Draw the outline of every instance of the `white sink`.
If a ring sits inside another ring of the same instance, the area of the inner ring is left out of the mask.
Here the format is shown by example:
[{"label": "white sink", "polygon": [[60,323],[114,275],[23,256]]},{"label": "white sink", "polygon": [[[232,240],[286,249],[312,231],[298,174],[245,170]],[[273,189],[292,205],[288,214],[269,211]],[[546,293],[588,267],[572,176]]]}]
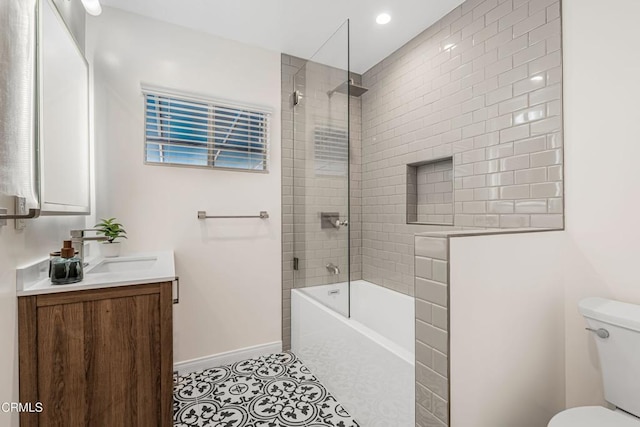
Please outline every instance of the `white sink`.
[{"label": "white sink", "polygon": [[153,256],[148,257],[128,257],[108,258],[103,260],[94,267],[87,270],[87,274],[106,273],[111,273],[132,272],[149,270],[154,267],[157,261],[157,257]]}]

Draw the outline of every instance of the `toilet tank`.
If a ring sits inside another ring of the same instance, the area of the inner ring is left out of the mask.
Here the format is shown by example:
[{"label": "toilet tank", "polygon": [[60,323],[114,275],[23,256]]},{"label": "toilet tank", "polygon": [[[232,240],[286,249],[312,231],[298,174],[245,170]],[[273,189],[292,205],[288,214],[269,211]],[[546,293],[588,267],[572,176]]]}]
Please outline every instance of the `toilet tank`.
[{"label": "toilet tank", "polygon": [[640,306],[601,298],[586,298],[579,303],[579,310],[586,319],[590,329],[605,329],[609,335],[606,339],[593,332],[593,338],[596,342],[601,365],[606,400],[617,407],[636,416],[640,416]]}]

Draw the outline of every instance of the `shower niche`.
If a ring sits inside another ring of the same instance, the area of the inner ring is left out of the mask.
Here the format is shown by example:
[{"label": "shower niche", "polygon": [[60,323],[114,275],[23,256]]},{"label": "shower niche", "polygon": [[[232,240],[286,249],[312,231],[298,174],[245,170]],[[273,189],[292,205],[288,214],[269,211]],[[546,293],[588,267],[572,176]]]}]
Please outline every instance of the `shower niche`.
[{"label": "shower niche", "polygon": [[407,224],[436,225],[453,225],[454,212],[453,191],[453,157],[447,157],[438,159],[414,163],[407,165],[407,177],[406,181],[407,189],[406,207],[407,217]]}]

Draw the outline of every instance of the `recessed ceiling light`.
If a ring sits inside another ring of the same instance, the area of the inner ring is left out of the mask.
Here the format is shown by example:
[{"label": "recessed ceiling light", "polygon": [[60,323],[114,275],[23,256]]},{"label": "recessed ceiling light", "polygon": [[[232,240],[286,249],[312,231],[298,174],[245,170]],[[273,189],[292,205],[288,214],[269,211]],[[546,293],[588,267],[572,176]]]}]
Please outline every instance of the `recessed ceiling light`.
[{"label": "recessed ceiling light", "polygon": [[381,25],[384,25],[390,22],[391,20],[391,16],[387,13],[382,13],[378,15],[376,19],[376,22]]},{"label": "recessed ceiling light", "polygon": [[544,78],[543,76],[537,75],[538,76],[533,76],[531,79],[531,81],[538,82],[543,80]]},{"label": "recessed ceiling light", "polygon": [[94,16],[97,16],[101,14],[102,10],[99,0],[81,0],[84,7],[87,13]]}]

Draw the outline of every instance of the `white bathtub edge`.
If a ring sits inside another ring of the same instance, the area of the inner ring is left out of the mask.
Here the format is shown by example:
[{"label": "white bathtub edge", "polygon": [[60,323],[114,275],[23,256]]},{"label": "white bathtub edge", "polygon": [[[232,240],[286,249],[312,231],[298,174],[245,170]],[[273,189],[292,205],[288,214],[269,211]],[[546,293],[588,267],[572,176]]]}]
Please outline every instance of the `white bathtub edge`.
[{"label": "white bathtub edge", "polygon": [[[291,315],[292,351],[325,386],[352,416],[363,426],[374,426],[415,427],[415,364],[413,353],[409,356],[407,349],[387,338],[381,334],[367,324],[343,316],[318,301],[315,296],[301,290],[293,290],[291,297]],[[362,300],[371,313],[379,313],[383,322],[395,320],[384,317],[390,312],[383,307],[379,311],[374,304],[385,300],[364,298]],[[319,295],[323,294],[323,290],[319,289]]]},{"label": "white bathtub edge", "polygon": [[316,306],[325,313],[334,317],[340,322],[356,330],[385,349],[396,355],[411,365],[415,367],[415,355],[390,340],[353,319],[347,318],[337,313],[323,304],[318,302],[301,288],[302,289],[292,289],[292,294],[296,293],[302,298]]}]

